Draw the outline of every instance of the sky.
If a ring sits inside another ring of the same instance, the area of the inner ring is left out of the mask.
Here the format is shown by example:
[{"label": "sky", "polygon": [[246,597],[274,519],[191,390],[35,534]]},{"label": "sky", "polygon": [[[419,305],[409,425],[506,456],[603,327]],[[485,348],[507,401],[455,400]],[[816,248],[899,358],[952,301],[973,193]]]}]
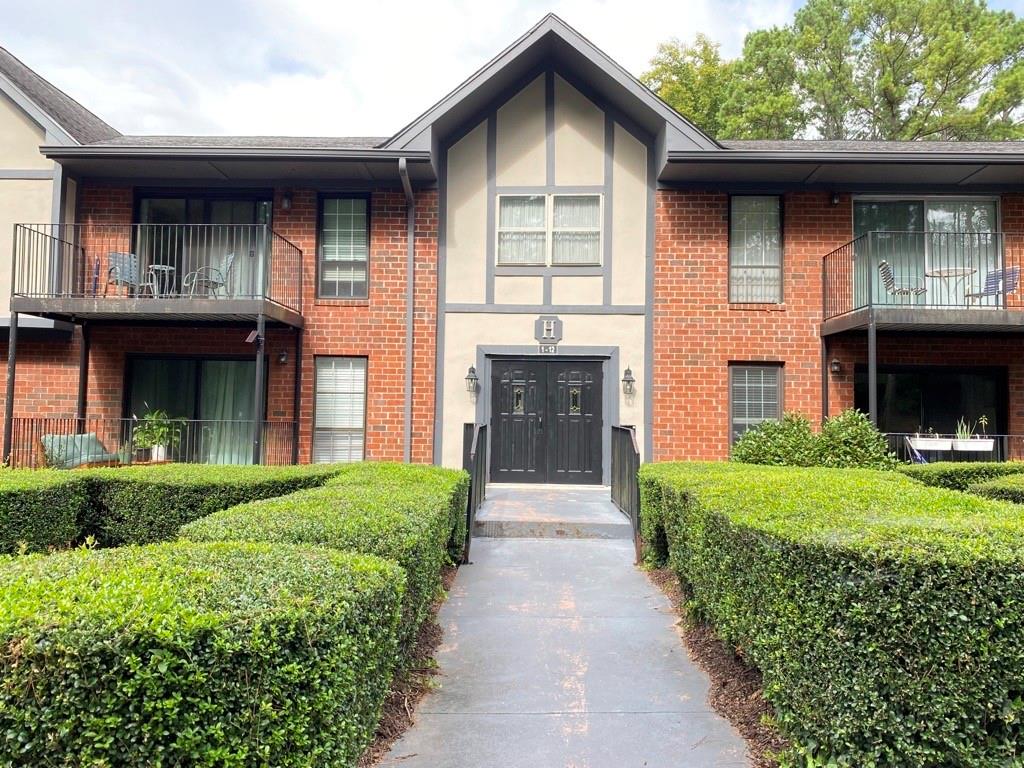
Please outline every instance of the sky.
[{"label": "sky", "polygon": [[[555,12],[632,73],[642,73],[660,42],[674,37],[689,41],[700,31],[721,43],[724,56],[738,55],[747,31],[790,21],[800,0],[509,0],[499,3],[487,0],[335,0],[328,2],[305,0],[106,0],[102,3],[50,0],[43,10],[25,0],[0,0],[0,44],[123,133],[342,136],[387,136],[397,131],[479,68],[549,12]],[[1024,0],[990,0],[990,5],[1024,15]]]}]

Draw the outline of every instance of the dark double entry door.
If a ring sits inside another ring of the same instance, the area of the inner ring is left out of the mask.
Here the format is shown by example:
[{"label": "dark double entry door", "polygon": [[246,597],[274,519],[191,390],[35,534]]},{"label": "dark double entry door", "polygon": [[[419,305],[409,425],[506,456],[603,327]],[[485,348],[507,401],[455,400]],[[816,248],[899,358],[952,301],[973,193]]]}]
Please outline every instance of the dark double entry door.
[{"label": "dark double entry door", "polygon": [[548,360],[494,360],[491,369],[491,456],[490,479],[494,482],[515,482],[600,484],[602,480],[602,377],[601,362]]}]

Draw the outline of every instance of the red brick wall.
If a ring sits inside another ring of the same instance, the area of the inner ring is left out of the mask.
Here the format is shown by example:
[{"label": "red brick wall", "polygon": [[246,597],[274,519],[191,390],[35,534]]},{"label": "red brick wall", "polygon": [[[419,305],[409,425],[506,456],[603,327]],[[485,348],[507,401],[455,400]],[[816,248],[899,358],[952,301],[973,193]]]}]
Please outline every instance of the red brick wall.
[{"label": "red brick wall", "polygon": [[659,190],[656,203],[655,256],[653,460],[724,458],[729,446],[729,362],[783,362],[784,408],[819,419],[821,410],[820,345],[818,330],[822,315],[821,256],[851,239],[851,200],[845,194],[834,207],[827,192],[792,193],[784,195],[784,303],[780,305],[730,305],[728,299],[728,195],[717,193]]},{"label": "red brick wall", "polygon": [[[76,411],[80,352],[80,333],[76,331],[72,339],[50,340],[31,340],[22,335],[17,343],[17,372],[15,382],[14,417],[44,416],[74,416]],[[0,341],[0,353],[5,373],[8,353],[8,343]],[[6,384],[0,387],[0,409],[6,406]],[[0,422],[0,433],[4,428]]]}]

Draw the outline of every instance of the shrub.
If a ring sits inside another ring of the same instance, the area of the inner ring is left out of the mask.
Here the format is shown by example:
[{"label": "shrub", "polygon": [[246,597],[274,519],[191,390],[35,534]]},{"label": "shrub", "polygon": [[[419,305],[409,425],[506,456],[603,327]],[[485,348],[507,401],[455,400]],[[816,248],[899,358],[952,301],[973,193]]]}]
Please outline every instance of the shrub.
[{"label": "shrub", "polygon": [[752,467],[733,463],[647,465],[640,470],[645,486],[656,486],[661,509],[643,511],[663,526],[671,564],[691,594],[696,611],[763,672],[765,696],[774,707],[777,721],[795,745],[791,759],[805,765],[894,766],[988,766],[1016,764],[1024,738],[1024,704],[1024,511],[1009,505],[914,483],[899,473],[856,470]]},{"label": "shrub", "polygon": [[927,464],[902,465],[898,469],[911,478],[927,485],[937,486],[957,490],[968,490],[969,486],[983,481],[1014,474],[1024,473],[1024,462],[936,462]]},{"label": "shrub", "polygon": [[[421,623],[428,614],[441,582],[441,570],[447,559],[447,546],[451,532],[450,507],[454,490],[439,477],[431,481],[414,484],[388,483],[356,485],[339,484],[239,506],[217,513],[181,528],[181,537],[194,541],[261,541],[324,546],[376,555],[394,561],[406,571],[407,585],[399,637],[403,650],[411,650]],[[373,471],[356,470],[351,477],[368,477]],[[396,471],[385,467],[381,473],[388,475]]]},{"label": "shrub", "polygon": [[972,484],[967,488],[971,493],[989,498],[1012,502],[1016,504],[1024,504],[1024,475],[1020,474],[1004,474],[1004,476]]},{"label": "shrub", "polygon": [[363,462],[343,465],[326,485],[401,485],[414,484],[420,486],[427,484],[448,495],[450,502],[449,508],[451,537],[448,545],[450,558],[457,563],[461,561],[467,533],[467,522],[466,513],[470,479],[466,472],[429,465],[405,464],[386,462]]},{"label": "shrub", "polygon": [[86,533],[91,533],[105,546],[151,543],[173,539],[181,525],[240,503],[287,494],[297,490],[321,485],[339,471],[339,465],[316,465],[269,467],[257,466],[224,466],[189,464],[168,464],[91,470],[81,473],[91,482],[93,499],[91,518],[82,526]]},{"label": "shrub", "polygon": [[82,474],[45,470],[0,470],[0,554],[19,552],[23,547],[32,552],[65,547],[79,539],[82,522],[87,517],[90,502],[88,485]]},{"label": "shrub", "polygon": [[799,413],[786,413],[781,421],[767,421],[744,433],[733,446],[732,459],[740,463],[785,466],[818,466],[852,468],[893,469],[899,464],[896,458],[889,449],[885,438],[865,415],[855,410],[848,410],[824,420],[820,434],[815,435],[807,418]]},{"label": "shrub", "polygon": [[731,457],[734,461],[751,464],[802,466],[812,466],[817,458],[815,437],[808,419],[800,413],[786,413],[780,421],[766,421],[747,431],[737,439],[732,449]]},{"label": "shrub", "polygon": [[353,765],[371,737],[391,678],[403,576],[397,567],[372,557],[322,550],[251,544],[163,545],[21,557],[0,567],[4,588],[0,602],[0,764],[11,766],[63,765],[128,766],[276,766]]}]

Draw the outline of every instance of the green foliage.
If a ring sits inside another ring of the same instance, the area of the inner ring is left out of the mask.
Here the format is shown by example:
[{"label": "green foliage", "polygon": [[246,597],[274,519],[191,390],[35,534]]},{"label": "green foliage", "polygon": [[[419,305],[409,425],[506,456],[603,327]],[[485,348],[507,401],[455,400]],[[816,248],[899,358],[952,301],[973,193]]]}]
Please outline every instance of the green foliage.
[{"label": "green foliage", "polygon": [[731,456],[734,461],[751,464],[810,466],[817,462],[816,439],[808,419],[802,414],[792,412],[784,414],[781,420],[766,421],[747,431],[737,439],[732,449]]},{"label": "green foliage", "polygon": [[826,419],[820,433],[815,435],[807,418],[799,413],[786,413],[781,421],[766,421],[743,434],[734,444],[731,456],[733,460],[741,463],[783,466],[820,466],[842,468],[894,469],[899,463],[890,451],[885,438],[865,415],[855,410],[848,410]]},{"label": "green foliage", "polygon": [[250,544],[166,544],[20,558],[1,565],[0,625],[0,764],[7,766],[292,766],[354,765],[373,733],[391,678],[403,577],[399,568],[375,558],[326,550]]},{"label": "green foliage", "polygon": [[402,649],[409,652],[440,588],[442,567],[446,563],[451,532],[451,506],[457,497],[465,509],[465,473],[434,468],[366,465],[349,470],[326,487],[234,507],[189,524],[180,530],[183,538],[194,541],[256,541],[324,546],[376,555],[394,561],[406,571],[407,587],[399,636]]},{"label": "green foliage", "polygon": [[314,465],[273,467],[251,466],[224,466],[189,464],[168,464],[88,470],[80,474],[91,482],[93,500],[91,517],[83,526],[84,532],[94,535],[103,546],[151,543],[173,539],[181,525],[243,502],[287,494],[297,490],[318,486],[339,471],[339,465]]},{"label": "green foliage", "polygon": [[1013,463],[1009,466],[1016,465],[1017,473],[1001,473],[1004,475],[995,478],[970,484],[967,489],[970,493],[990,498],[1011,502],[1017,504],[1024,504],[1024,475],[1019,473],[1024,470],[1024,463]]},{"label": "green foliage", "polygon": [[82,521],[87,517],[90,502],[89,487],[83,475],[53,470],[5,470],[0,470],[0,554],[63,548],[80,539]]},{"label": "green foliage", "polygon": [[936,486],[963,491],[980,482],[1009,475],[1024,473],[1024,462],[939,462],[924,464],[902,465],[897,468],[911,478],[927,485]]},{"label": "green foliage", "polygon": [[[723,62],[715,44],[701,37],[693,47],[674,41],[662,44],[642,80],[658,94],[709,133],[720,138],[794,138],[805,132],[822,139],[954,140],[1017,139],[1024,137],[1024,22],[1009,11],[991,10],[984,0],[808,0],[786,27],[757,30],[747,35],[741,58]],[[707,85],[710,98],[704,101],[694,95],[700,85]]]},{"label": "green foliage", "polygon": [[132,446],[137,449],[148,449],[159,446],[174,447],[179,443],[186,423],[184,419],[172,419],[164,410],[156,409],[143,415],[132,429]]},{"label": "green foliage", "polygon": [[642,512],[665,538],[670,563],[692,595],[695,609],[764,674],[764,691],[783,730],[795,746],[789,760],[810,766],[992,766],[1017,764],[1024,735],[1021,681],[1024,677],[1024,511],[1009,505],[919,484],[895,472],[694,463],[645,465],[640,472],[647,502],[659,504]]}]

